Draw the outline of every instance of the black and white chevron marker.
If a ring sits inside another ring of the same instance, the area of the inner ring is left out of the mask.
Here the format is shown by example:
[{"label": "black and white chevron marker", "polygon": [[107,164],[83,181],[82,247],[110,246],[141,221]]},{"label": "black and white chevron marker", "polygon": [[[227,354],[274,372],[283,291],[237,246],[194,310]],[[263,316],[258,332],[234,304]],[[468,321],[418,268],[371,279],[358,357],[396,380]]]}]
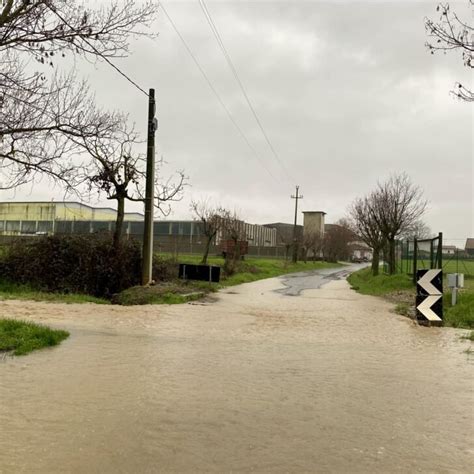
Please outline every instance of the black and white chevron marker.
[{"label": "black and white chevron marker", "polygon": [[441,324],[443,317],[442,296],[443,298],[442,269],[433,269],[431,270],[417,270],[417,293],[416,300],[417,318],[419,322],[427,322],[435,324]]}]

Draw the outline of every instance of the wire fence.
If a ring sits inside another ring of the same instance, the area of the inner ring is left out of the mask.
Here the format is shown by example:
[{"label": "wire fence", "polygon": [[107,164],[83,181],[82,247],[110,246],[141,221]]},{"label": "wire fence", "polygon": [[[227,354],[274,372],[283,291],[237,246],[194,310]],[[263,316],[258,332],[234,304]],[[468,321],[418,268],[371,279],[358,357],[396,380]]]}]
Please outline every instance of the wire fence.
[{"label": "wire fence", "polygon": [[[413,275],[416,270],[423,269],[442,268],[444,274],[453,273],[462,273],[468,278],[474,278],[474,253],[471,253],[467,250],[457,248],[453,245],[445,246],[438,246],[436,241],[432,242],[435,239],[417,240],[412,240],[402,241],[398,241],[396,247],[396,265],[397,273],[401,273]],[[388,271],[386,262],[384,262],[384,272]]]}]

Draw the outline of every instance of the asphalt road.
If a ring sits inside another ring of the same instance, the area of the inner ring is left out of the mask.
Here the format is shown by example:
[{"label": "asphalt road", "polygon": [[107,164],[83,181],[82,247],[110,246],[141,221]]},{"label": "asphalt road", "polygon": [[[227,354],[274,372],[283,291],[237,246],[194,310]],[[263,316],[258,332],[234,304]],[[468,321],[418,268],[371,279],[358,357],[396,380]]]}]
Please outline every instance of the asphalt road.
[{"label": "asphalt road", "polygon": [[350,273],[358,270],[367,266],[367,264],[354,264],[341,268],[316,270],[291,274],[283,276],[280,279],[284,287],[277,290],[277,292],[287,296],[299,296],[304,290],[318,289],[332,281],[337,280],[345,280]]}]

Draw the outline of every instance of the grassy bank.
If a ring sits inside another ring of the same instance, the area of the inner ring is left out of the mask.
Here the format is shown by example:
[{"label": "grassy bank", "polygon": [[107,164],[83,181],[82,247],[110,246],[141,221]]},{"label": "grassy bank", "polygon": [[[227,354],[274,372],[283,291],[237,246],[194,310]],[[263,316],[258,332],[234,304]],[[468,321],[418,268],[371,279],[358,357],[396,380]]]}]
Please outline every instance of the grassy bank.
[{"label": "grassy bank", "polygon": [[[222,271],[220,283],[207,283],[209,282],[175,280],[162,282],[150,287],[134,287],[124,291],[115,297],[111,302],[124,305],[157,304],[179,304],[199,299],[208,294],[225,287],[256,281],[262,279],[276,277],[284,274],[328,268],[340,267],[340,264],[323,262],[299,262],[295,264],[283,260],[255,258],[239,262],[235,273],[229,276]],[[178,259],[178,263],[193,264],[200,264],[202,256],[187,256]],[[210,257],[207,263],[211,265],[224,266],[224,259],[220,257]],[[161,258],[168,259],[171,255],[161,254]]]},{"label": "grassy bank", "polygon": [[[474,277],[474,259],[462,259],[456,260],[456,256],[443,256],[443,273],[463,273],[472,277]],[[408,268],[411,273],[413,269],[413,260],[402,259],[400,267],[406,271]],[[424,260],[420,259],[417,262],[417,269],[430,269],[430,263],[429,259]]]},{"label": "grassy bank", "polygon": [[57,293],[37,290],[27,285],[23,285],[3,280],[0,280],[0,300],[8,300],[12,299],[17,300],[26,300],[51,302],[68,303],[86,303],[109,304],[108,300],[83,294],[71,294]]},{"label": "grassy bank", "polygon": [[0,319],[0,352],[11,352],[15,355],[24,355],[36,350],[57,345],[69,336],[68,332],[60,330],[54,330],[47,327],[32,323],[8,319]]},{"label": "grassy bank", "polygon": [[[284,260],[256,258],[249,258],[238,263],[234,274],[226,275],[222,270],[220,284],[179,280],[168,277],[154,285],[146,288],[138,286],[130,288],[113,297],[111,301],[83,294],[68,294],[40,291],[26,285],[17,284],[0,279],[0,300],[8,299],[42,301],[64,303],[87,303],[132,305],[143,304],[179,304],[198,299],[221,288],[278,276],[291,273],[338,267],[342,265],[336,263],[318,262],[299,262],[295,264]],[[175,262],[170,259],[170,255],[160,255],[170,267],[176,268],[178,263],[199,264],[202,259],[199,255],[181,257]],[[220,257],[209,257],[208,264],[224,267],[224,259]]]},{"label": "grassy bank", "polygon": [[[229,286],[280,276],[284,274],[330,268],[338,267],[342,264],[322,262],[298,262],[294,264],[290,261],[275,259],[251,258],[247,258],[240,262],[236,273],[230,276],[221,275],[221,287]],[[201,256],[187,256],[180,259],[180,263],[200,264]],[[207,261],[211,265],[217,265],[223,267],[225,263],[223,257],[212,257]]]},{"label": "grassy bank", "polygon": [[[414,314],[415,296],[416,291],[410,276],[405,274],[397,274],[392,276],[384,275],[372,276],[370,269],[364,269],[354,273],[349,276],[348,281],[355,290],[363,294],[371,295],[382,296],[396,303],[396,311],[405,315]],[[449,288],[445,288],[443,301],[444,311],[444,325],[448,326],[469,329],[474,329],[474,278],[466,278],[465,283],[465,288],[458,293],[458,302],[456,306],[451,306],[451,292]]]}]

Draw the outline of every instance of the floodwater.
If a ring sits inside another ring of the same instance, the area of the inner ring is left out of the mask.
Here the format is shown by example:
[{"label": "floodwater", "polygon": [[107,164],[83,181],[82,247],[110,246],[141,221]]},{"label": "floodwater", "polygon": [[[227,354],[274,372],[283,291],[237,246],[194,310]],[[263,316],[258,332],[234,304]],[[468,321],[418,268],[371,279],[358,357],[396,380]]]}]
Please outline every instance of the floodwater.
[{"label": "floodwater", "polygon": [[245,472],[470,472],[474,464],[474,359],[464,352],[471,343],[460,339],[460,331],[436,328],[419,328],[410,321],[391,312],[392,305],[382,300],[355,294],[344,280],[330,281],[319,289],[286,292],[280,290],[291,288],[291,278],[260,281],[220,292],[215,302],[170,306],[127,307],[16,302],[0,302],[0,315],[25,318],[68,329],[72,336],[58,347],[22,357],[0,359],[0,473],[66,473]]}]

